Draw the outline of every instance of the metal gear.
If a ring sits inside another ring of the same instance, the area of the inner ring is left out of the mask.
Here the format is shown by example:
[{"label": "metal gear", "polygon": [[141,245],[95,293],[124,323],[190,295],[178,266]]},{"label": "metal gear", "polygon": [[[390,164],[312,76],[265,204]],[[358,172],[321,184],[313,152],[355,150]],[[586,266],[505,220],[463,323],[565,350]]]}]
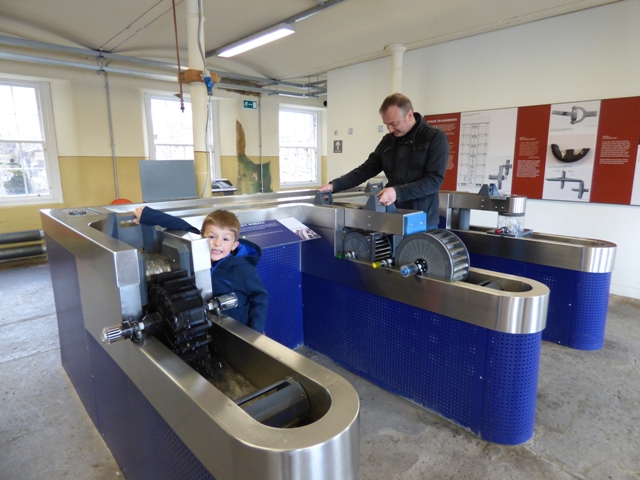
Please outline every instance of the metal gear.
[{"label": "metal gear", "polygon": [[418,263],[424,266],[424,275],[451,280],[465,280],[469,272],[470,262],[468,251],[462,240],[449,230],[439,229],[432,231],[413,234],[406,237],[400,242],[396,251],[395,264],[399,266]]},{"label": "metal gear", "polygon": [[[343,241],[343,248],[344,252],[353,252],[355,259],[372,262],[391,257],[391,246],[387,236],[379,233],[367,234],[353,231],[346,234]],[[372,249],[372,242],[373,244],[373,252]]]}]

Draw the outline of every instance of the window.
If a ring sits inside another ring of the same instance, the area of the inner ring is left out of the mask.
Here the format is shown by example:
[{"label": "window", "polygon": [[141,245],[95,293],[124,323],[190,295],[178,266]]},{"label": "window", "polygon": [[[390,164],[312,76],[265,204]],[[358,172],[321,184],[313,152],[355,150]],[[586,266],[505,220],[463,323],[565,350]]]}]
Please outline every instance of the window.
[{"label": "window", "polygon": [[[174,96],[167,95],[145,94],[145,101],[149,146],[149,159],[154,160],[194,160],[194,140],[192,124],[192,109],[190,101],[185,97],[184,105],[185,109],[183,113],[180,108],[180,100]],[[213,147],[219,143],[219,131],[213,131],[213,125],[217,125],[217,102],[209,99],[211,111],[209,116],[208,133],[209,168],[213,179],[220,170],[219,165],[219,152]]]},{"label": "window", "polygon": [[302,186],[318,184],[319,157],[318,112],[286,108],[288,109],[280,109],[279,116],[279,151],[280,173],[280,187]]},{"label": "window", "polygon": [[184,100],[184,113],[180,108],[180,100],[175,97],[146,95],[147,115],[150,132],[150,147],[149,154],[151,160],[177,160],[194,159],[192,119],[191,105],[189,101]]},{"label": "window", "polygon": [[0,157],[0,205],[16,205],[63,202],[53,124],[49,83],[37,82],[0,80]]}]

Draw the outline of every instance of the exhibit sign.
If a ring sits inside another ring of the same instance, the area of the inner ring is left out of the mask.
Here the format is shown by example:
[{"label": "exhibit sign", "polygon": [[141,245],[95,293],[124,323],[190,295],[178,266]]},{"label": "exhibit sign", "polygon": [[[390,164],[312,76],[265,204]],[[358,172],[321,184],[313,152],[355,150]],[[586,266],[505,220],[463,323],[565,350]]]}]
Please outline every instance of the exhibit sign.
[{"label": "exhibit sign", "polygon": [[640,97],[585,101],[425,116],[428,123],[442,129],[448,136],[451,151],[442,190],[478,192],[483,184],[495,184],[500,193],[522,195],[534,199],[640,205]]}]

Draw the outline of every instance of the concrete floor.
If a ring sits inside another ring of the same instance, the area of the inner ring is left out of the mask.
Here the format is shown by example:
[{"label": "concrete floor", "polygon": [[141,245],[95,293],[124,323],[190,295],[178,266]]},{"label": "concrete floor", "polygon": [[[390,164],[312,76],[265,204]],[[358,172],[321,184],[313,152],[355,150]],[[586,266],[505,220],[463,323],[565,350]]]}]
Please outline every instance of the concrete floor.
[{"label": "concrete floor", "polygon": [[[361,398],[361,449],[359,480],[478,479],[613,479],[628,480],[640,478],[640,301],[611,295],[608,315],[605,347],[598,351],[578,351],[543,342],[540,368],[535,433],[532,439],[520,446],[504,446],[490,443],[416,405],[393,395],[342,369],[326,358],[303,347],[300,352],[341,375],[354,385]],[[123,477],[111,453],[91,422],[61,364],[56,317],[48,265],[42,257],[0,263],[0,478],[8,480],[45,479],[117,479]]]}]

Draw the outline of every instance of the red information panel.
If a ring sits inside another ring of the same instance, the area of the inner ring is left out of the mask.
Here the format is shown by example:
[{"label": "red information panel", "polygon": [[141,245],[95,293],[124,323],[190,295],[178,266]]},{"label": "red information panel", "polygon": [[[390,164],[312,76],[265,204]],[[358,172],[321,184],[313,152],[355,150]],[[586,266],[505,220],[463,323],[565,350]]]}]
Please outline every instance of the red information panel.
[{"label": "red information panel", "polygon": [[592,189],[590,201],[595,202],[630,205],[631,201],[632,190],[634,181],[634,174],[640,176],[640,172],[635,172],[640,134],[640,97],[602,100],[601,105],[594,169]]},{"label": "red information panel", "polygon": [[424,117],[426,122],[433,126],[438,127],[446,133],[449,141],[449,156],[447,168],[444,181],[441,187],[442,190],[456,190],[458,159],[458,150],[460,135],[460,113],[452,114],[430,115]]},{"label": "red information panel", "polygon": [[427,122],[442,129],[448,136],[450,148],[449,162],[442,190],[477,192],[483,184],[495,184],[501,193],[521,195],[534,199],[572,201],[629,205],[640,205],[640,97],[623,98],[562,103],[470,112],[453,113],[425,116]]},{"label": "red information panel", "polygon": [[512,187],[512,193],[530,198],[541,199],[543,190],[544,176],[549,126],[550,105],[539,105],[541,106],[522,107],[518,109],[516,132],[516,139],[514,155],[514,171]]}]

